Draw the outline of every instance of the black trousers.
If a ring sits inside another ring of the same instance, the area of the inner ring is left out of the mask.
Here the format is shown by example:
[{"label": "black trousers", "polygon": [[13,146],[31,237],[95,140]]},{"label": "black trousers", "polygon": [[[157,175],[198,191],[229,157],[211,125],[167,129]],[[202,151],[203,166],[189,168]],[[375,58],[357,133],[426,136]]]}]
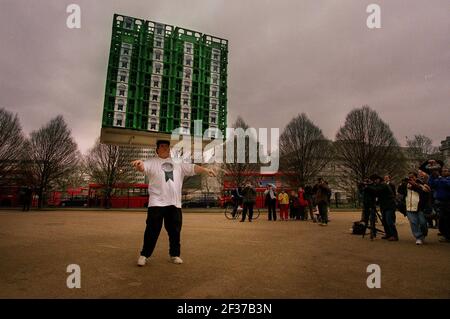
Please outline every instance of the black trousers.
[{"label": "black trousers", "polygon": [[306,206],[299,206],[297,209],[298,213],[297,214],[297,218],[295,219],[302,220],[307,220],[308,217],[306,211]]},{"label": "black trousers", "polygon": [[297,218],[299,214],[298,207],[293,207],[295,206],[290,205],[289,210],[289,218],[292,219],[296,218],[298,219],[300,218]]},{"label": "black trousers", "polygon": [[28,211],[30,210],[31,202],[29,201],[24,201],[23,206],[23,211]]},{"label": "black trousers", "polygon": [[275,222],[277,218],[276,209],[276,200],[269,200],[268,203],[268,219],[269,221],[273,219]]},{"label": "black trousers", "polygon": [[182,213],[181,209],[174,206],[165,206],[163,207],[149,207],[147,216],[143,247],[141,252],[141,256],[150,257],[152,254],[156,245],[163,223],[169,237],[169,255],[173,257],[180,256],[180,236],[182,225]]},{"label": "black trousers", "polygon": [[321,222],[327,224],[328,222],[328,206],[327,202],[321,201],[323,202],[319,202],[318,205],[319,213],[321,218]]},{"label": "black trousers", "polygon": [[436,201],[437,206],[439,210],[439,230],[440,232],[445,238],[450,240],[450,202],[442,202]]},{"label": "black trousers", "polygon": [[248,217],[249,221],[251,221],[253,217],[253,203],[244,203],[243,206],[242,221],[245,221],[247,212],[248,210]]}]

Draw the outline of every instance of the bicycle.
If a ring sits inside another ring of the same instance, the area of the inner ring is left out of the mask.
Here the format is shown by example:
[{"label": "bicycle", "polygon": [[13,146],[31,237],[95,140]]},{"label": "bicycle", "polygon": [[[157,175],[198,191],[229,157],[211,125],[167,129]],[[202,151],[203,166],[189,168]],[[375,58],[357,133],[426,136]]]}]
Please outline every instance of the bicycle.
[{"label": "bicycle", "polygon": [[[243,210],[243,208],[240,204],[238,207],[236,212],[233,217],[233,207],[234,207],[233,203],[227,203],[226,205],[225,203],[225,208],[224,213],[226,218],[230,220],[240,220]],[[260,215],[260,209],[256,207],[253,208],[253,213],[252,220],[253,220],[257,219]]]}]

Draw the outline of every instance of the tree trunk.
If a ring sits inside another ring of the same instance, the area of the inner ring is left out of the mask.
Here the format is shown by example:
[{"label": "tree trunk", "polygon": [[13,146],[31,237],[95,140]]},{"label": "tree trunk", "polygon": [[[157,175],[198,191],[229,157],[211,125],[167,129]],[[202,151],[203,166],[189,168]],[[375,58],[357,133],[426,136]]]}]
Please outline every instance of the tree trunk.
[{"label": "tree trunk", "polygon": [[43,189],[41,188],[39,188],[37,194],[38,192],[38,209],[42,209],[44,200],[43,195]]}]

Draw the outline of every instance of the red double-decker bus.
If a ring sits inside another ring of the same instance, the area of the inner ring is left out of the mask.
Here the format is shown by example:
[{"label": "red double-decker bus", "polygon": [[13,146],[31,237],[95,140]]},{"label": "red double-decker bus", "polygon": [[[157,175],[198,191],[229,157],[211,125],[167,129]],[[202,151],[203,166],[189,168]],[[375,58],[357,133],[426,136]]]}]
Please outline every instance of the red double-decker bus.
[{"label": "red double-decker bus", "polygon": [[146,208],[148,205],[148,184],[114,184],[108,206],[105,202],[105,186],[100,184],[89,184],[88,201],[88,207],[100,207],[121,208]]}]

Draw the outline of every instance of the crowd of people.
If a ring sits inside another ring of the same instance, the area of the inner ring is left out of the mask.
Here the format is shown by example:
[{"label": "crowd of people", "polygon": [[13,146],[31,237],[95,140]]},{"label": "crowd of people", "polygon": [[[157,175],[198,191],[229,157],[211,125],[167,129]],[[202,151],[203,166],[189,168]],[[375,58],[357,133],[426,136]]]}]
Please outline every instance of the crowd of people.
[{"label": "crowd of people", "polygon": [[[398,187],[393,184],[390,175],[382,177],[376,174],[372,175],[359,184],[359,189],[363,204],[363,209],[361,220],[370,230],[371,238],[376,238],[377,233],[376,222],[379,218],[384,229],[383,239],[390,241],[399,241],[396,225],[396,212],[398,211],[407,217],[417,245],[422,245],[428,234],[428,228],[439,228],[440,242],[450,242],[450,178],[449,169],[445,167],[441,161],[429,160],[421,165],[417,171],[412,171],[403,179]],[[378,217],[377,205],[381,216]]]},{"label": "crowd of people", "polygon": [[[331,191],[327,182],[323,179],[319,178],[314,186],[308,185],[304,187],[300,187],[296,190],[290,190],[289,195],[283,187],[278,192],[275,186],[271,184],[267,184],[264,194],[264,202],[268,212],[268,221],[308,220],[308,211],[310,219],[314,222],[318,222],[319,225],[326,226],[329,220],[328,215],[331,196]],[[244,188],[235,188],[231,194],[233,202],[233,217],[241,204],[243,207],[241,222],[245,221],[248,213],[248,219],[251,223],[253,215],[253,210],[256,200],[256,192],[251,183],[247,183]],[[277,216],[277,206],[279,209],[279,219]]]},{"label": "crowd of people", "polygon": [[[403,179],[397,188],[390,175],[381,176],[377,174],[372,175],[359,184],[359,193],[363,206],[360,224],[363,228],[363,234],[369,228],[371,239],[375,239],[379,230],[376,222],[381,222],[384,234],[381,238],[391,242],[398,241],[399,237],[396,225],[396,212],[402,213],[409,221],[412,234],[417,245],[422,245],[428,233],[428,228],[439,228],[440,242],[450,242],[450,175],[449,170],[441,161],[431,160],[421,165],[418,170],[409,172],[408,176]],[[331,191],[327,182],[320,177],[314,186],[308,185],[288,192],[282,187],[278,191],[274,185],[268,183],[264,195],[264,202],[268,212],[268,221],[308,220],[308,215],[313,222],[318,222],[321,226],[326,226],[329,220],[328,216],[331,197]],[[237,188],[232,191],[233,209],[233,215],[235,215],[239,206],[243,207],[241,222],[245,221],[247,217],[251,223],[253,215],[253,208],[256,202],[256,192],[251,183],[247,183],[244,188]],[[280,212],[277,216],[277,207]]]}]

